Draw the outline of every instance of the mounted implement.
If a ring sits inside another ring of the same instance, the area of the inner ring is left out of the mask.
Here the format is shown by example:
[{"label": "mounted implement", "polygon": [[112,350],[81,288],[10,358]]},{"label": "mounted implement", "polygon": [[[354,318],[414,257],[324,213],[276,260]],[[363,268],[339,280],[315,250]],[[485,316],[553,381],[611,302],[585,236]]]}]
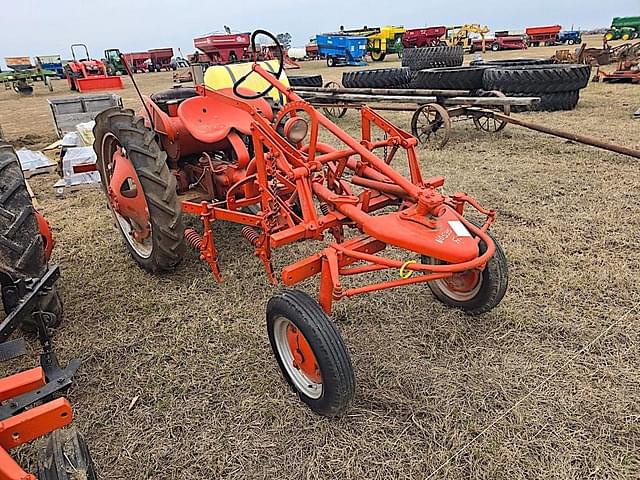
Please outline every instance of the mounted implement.
[{"label": "mounted implement", "polygon": [[[72,44],[71,49],[73,60],[65,66],[65,73],[70,89],[82,93],[90,91],[117,89],[124,89],[122,78],[118,76],[109,76],[105,65],[102,61],[91,59],[86,44]],[[85,58],[77,58],[75,50],[80,47],[84,48]]]},{"label": "mounted implement", "polygon": [[[98,115],[94,132],[97,163],[111,209],[131,254],[140,266],[154,273],[173,269],[181,259],[185,239],[209,265],[215,279],[222,282],[223,274],[213,227],[215,221],[229,221],[243,225],[242,234],[254,249],[271,283],[279,281],[272,264],[272,253],[280,247],[305,240],[325,241],[325,236],[333,237],[317,252],[283,268],[279,279],[288,287],[319,274],[318,301],[298,290],[287,290],[273,297],[267,305],[267,325],[270,341],[284,376],[303,401],[319,414],[338,415],[346,411],[354,396],[355,380],[350,358],[341,336],[329,318],[334,302],[369,292],[423,283],[445,304],[476,315],[488,311],[501,302],[507,287],[507,263],[500,245],[488,231],[496,214],[465,193],[442,195],[443,177],[423,177],[416,152],[417,140],[366,107],[361,108],[361,139],[353,138],[280,81],[282,63],[271,73],[255,61],[250,71],[238,78],[233,87],[216,89],[215,85],[199,85],[194,89],[175,89],[143,98],[144,109],[138,117],[132,111],[113,107]],[[183,212],[200,217],[201,231],[184,227]],[[468,207],[485,220],[476,224],[463,216]],[[248,78],[258,78],[263,85],[250,90],[242,86]],[[259,30],[251,35],[252,50],[256,53],[256,35],[263,34],[278,42],[271,34]],[[320,135],[331,140],[331,144],[319,141]]]}]

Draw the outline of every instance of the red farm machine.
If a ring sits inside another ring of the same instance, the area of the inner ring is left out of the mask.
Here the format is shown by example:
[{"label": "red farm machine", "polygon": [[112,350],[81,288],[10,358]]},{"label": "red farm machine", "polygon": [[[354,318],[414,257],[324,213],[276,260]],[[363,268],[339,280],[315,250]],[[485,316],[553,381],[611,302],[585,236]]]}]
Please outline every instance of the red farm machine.
[{"label": "red farm machine", "polygon": [[[79,360],[72,360],[65,369],[61,367],[53,350],[50,337],[53,329],[59,325],[62,317],[62,304],[54,284],[60,274],[58,266],[48,264],[54,243],[48,223],[34,208],[15,150],[10,145],[0,142],[0,246],[0,281],[2,301],[6,316],[0,320],[0,362],[8,362],[27,353],[27,345],[24,338],[10,338],[17,329],[36,335],[41,345],[40,366],[0,378],[0,480],[70,480],[78,478],[96,480],[95,470],[85,442],[75,429],[61,429],[71,424],[73,413],[69,401],[63,396],[72,384],[72,378],[79,365]],[[27,472],[10,456],[9,451],[52,432],[38,464],[36,476]]]},{"label": "red farm machine", "polygon": [[164,70],[168,71],[177,69],[172,64],[172,60],[174,53],[172,48],[162,48],[158,49],[152,49],[147,52],[151,61],[150,69],[153,71],[159,71]]},{"label": "red farm machine", "polygon": [[405,48],[415,48],[445,45],[447,44],[442,39],[447,31],[447,26],[437,26],[435,27],[431,27],[410,29],[406,30],[402,38],[402,43]]},{"label": "red farm machine", "polygon": [[[86,45],[82,44],[74,44],[70,47],[73,59],[65,65],[64,70],[70,89],[82,93],[90,91],[95,91],[117,89],[124,89],[122,78],[118,76],[110,76],[105,65],[101,60],[91,59]],[[76,57],[76,49],[83,48],[85,53],[85,58]]]},{"label": "red farm machine", "polygon": [[222,64],[226,64],[238,62],[244,57],[250,42],[250,33],[223,33],[225,34],[214,33],[195,38],[194,41],[195,48],[201,51],[194,54],[195,63]]},{"label": "red farm machine", "polygon": [[559,40],[559,36],[562,26],[558,25],[550,25],[552,26],[534,27],[528,27],[525,31],[527,37],[528,45],[534,47],[555,45]]},{"label": "red farm machine", "polygon": [[[507,262],[500,245],[488,230],[495,218],[495,211],[481,207],[477,200],[464,193],[441,194],[444,177],[423,177],[416,150],[417,140],[364,105],[361,109],[361,139],[353,138],[279,80],[283,71],[282,60],[276,72],[268,72],[254,60],[251,70],[238,78],[232,88],[216,89],[209,85],[173,89],[142,98],[144,107],[138,116],[130,109],[110,108],[97,116],[94,131],[97,163],[108,202],[130,254],[142,268],[155,273],[174,269],[182,258],[185,243],[194,248],[220,283],[223,277],[213,226],[218,220],[242,224],[242,234],[252,246],[272,285],[279,281],[272,264],[272,253],[280,247],[307,240],[326,241],[316,253],[283,268],[279,280],[289,288],[310,277],[319,276],[318,300],[299,290],[288,288],[271,298],[266,309],[268,335],[274,354],[287,382],[316,413],[331,416],[346,412],[355,392],[355,377],[347,348],[330,318],[333,302],[369,292],[424,283],[443,304],[477,315],[496,307],[507,289]],[[242,87],[249,76],[261,78],[265,87],[259,92]],[[200,218],[202,229],[184,228],[185,213]],[[265,35],[277,42],[271,33],[256,30],[250,38],[255,60],[257,35]],[[473,210],[476,221],[467,219],[465,211]],[[332,142],[321,143],[320,135]]]}]

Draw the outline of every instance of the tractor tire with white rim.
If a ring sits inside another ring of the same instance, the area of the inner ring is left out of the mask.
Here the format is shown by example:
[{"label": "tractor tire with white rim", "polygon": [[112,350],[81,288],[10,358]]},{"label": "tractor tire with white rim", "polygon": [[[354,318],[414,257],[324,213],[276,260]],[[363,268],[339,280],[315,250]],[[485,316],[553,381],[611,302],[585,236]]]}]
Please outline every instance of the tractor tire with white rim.
[{"label": "tractor tire with white rim", "polygon": [[318,414],[331,417],[338,416],[346,412],[351,404],[355,393],[355,377],[349,354],[340,334],[318,302],[302,291],[289,289],[269,299],[267,307],[267,329],[270,343],[284,377],[302,401]]},{"label": "tractor tire with white rim", "polygon": [[[434,296],[444,304],[464,311],[469,314],[476,315],[487,312],[499,304],[505,295],[508,285],[508,268],[506,256],[499,242],[488,230],[487,235],[492,239],[496,248],[495,252],[482,271],[474,270],[466,271],[447,278],[431,281],[427,283]],[[442,264],[444,263],[431,257],[422,256],[421,260],[423,264]],[[482,255],[486,250],[486,243],[479,241],[479,254]]]},{"label": "tractor tire with white rim", "polygon": [[[145,126],[143,118],[135,115],[132,110],[113,107],[100,113],[95,119],[96,123],[93,131],[95,136],[94,147],[97,156],[96,165],[101,177],[102,184],[117,225],[124,237],[126,246],[137,263],[144,269],[152,273],[173,270],[182,258],[184,243],[184,228],[181,211],[176,192],[176,180],[169,170],[166,160],[167,156],[158,144],[154,131]],[[117,161],[121,161],[129,175],[118,188],[123,199],[138,202],[147,213],[136,210],[137,217],[146,217],[147,226],[136,223],[134,217],[118,213],[113,207],[110,193],[112,177]]]}]

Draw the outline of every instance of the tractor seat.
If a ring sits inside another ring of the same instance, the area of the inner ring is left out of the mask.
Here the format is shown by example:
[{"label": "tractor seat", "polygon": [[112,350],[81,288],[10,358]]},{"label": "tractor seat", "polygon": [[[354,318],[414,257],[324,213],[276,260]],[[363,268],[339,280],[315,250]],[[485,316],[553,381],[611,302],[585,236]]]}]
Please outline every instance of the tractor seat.
[{"label": "tractor seat", "polygon": [[180,102],[188,98],[194,97],[198,95],[195,88],[185,87],[175,87],[173,88],[161,91],[155,93],[150,96],[151,100],[158,105],[158,106],[164,113],[169,114],[168,105],[169,102]]},{"label": "tractor seat", "polygon": [[[217,143],[226,137],[232,128],[246,135],[251,134],[250,126],[252,122],[251,114],[242,109],[221,101],[214,96],[197,96],[184,100],[178,107],[178,117],[183,125],[194,138],[203,143]],[[270,122],[273,116],[271,108],[263,98],[251,101],[245,101],[252,104],[262,112]],[[232,89],[225,89],[217,92],[233,98]],[[246,94],[252,94],[251,90],[246,90]]]}]

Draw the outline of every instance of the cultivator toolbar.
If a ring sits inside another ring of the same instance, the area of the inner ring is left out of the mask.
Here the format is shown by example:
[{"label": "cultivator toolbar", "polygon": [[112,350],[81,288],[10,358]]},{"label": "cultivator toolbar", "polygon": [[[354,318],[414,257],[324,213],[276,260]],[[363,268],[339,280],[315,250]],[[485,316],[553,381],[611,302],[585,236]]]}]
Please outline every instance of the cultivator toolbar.
[{"label": "cultivator toolbar", "polygon": [[[111,108],[97,116],[95,130],[97,161],[110,206],[131,254],[141,266],[153,272],[171,269],[179,262],[185,239],[209,265],[216,280],[223,280],[212,223],[221,220],[243,224],[242,234],[253,246],[272,284],[278,282],[271,260],[274,249],[303,240],[324,240],[327,233],[334,239],[321,250],[284,268],[280,277],[287,287],[313,276],[320,275],[318,302],[298,290],[288,290],[272,298],[267,307],[267,323],[270,341],[284,375],[303,400],[319,413],[332,416],[345,412],[354,394],[354,374],[345,345],[329,318],[333,302],[359,294],[425,282],[440,301],[473,314],[489,311],[501,301],[507,288],[507,265],[499,244],[488,231],[496,215],[467,194],[443,195],[438,189],[444,185],[444,177],[423,178],[416,151],[417,140],[367,107],[361,107],[361,139],[353,138],[279,80],[283,67],[281,61],[277,73],[268,72],[257,63],[230,88],[218,89],[200,85],[193,89],[176,89],[142,98],[144,107],[141,118],[122,108]],[[374,272],[391,273],[390,277],[348,288],[344,279]],[[182,227],[182,212],[200,216],[202,232]],[[258,92],[241,87],[249,75],[262,77],[265,87]],[[479,226],[463,217],[467,205],[486,218]],[[391,165],[397,165],[401,154],[405,155],[408,178]],[[275,88],[284,102],[275,102],[267,95]],[[265,34],[277,42],[271,34],[259,30],[250,37],[254,51],[256,34]],[[332,137],[332,144],[320,142],[320,135]],[[383,257],[387,247],[398,251]]]}]

